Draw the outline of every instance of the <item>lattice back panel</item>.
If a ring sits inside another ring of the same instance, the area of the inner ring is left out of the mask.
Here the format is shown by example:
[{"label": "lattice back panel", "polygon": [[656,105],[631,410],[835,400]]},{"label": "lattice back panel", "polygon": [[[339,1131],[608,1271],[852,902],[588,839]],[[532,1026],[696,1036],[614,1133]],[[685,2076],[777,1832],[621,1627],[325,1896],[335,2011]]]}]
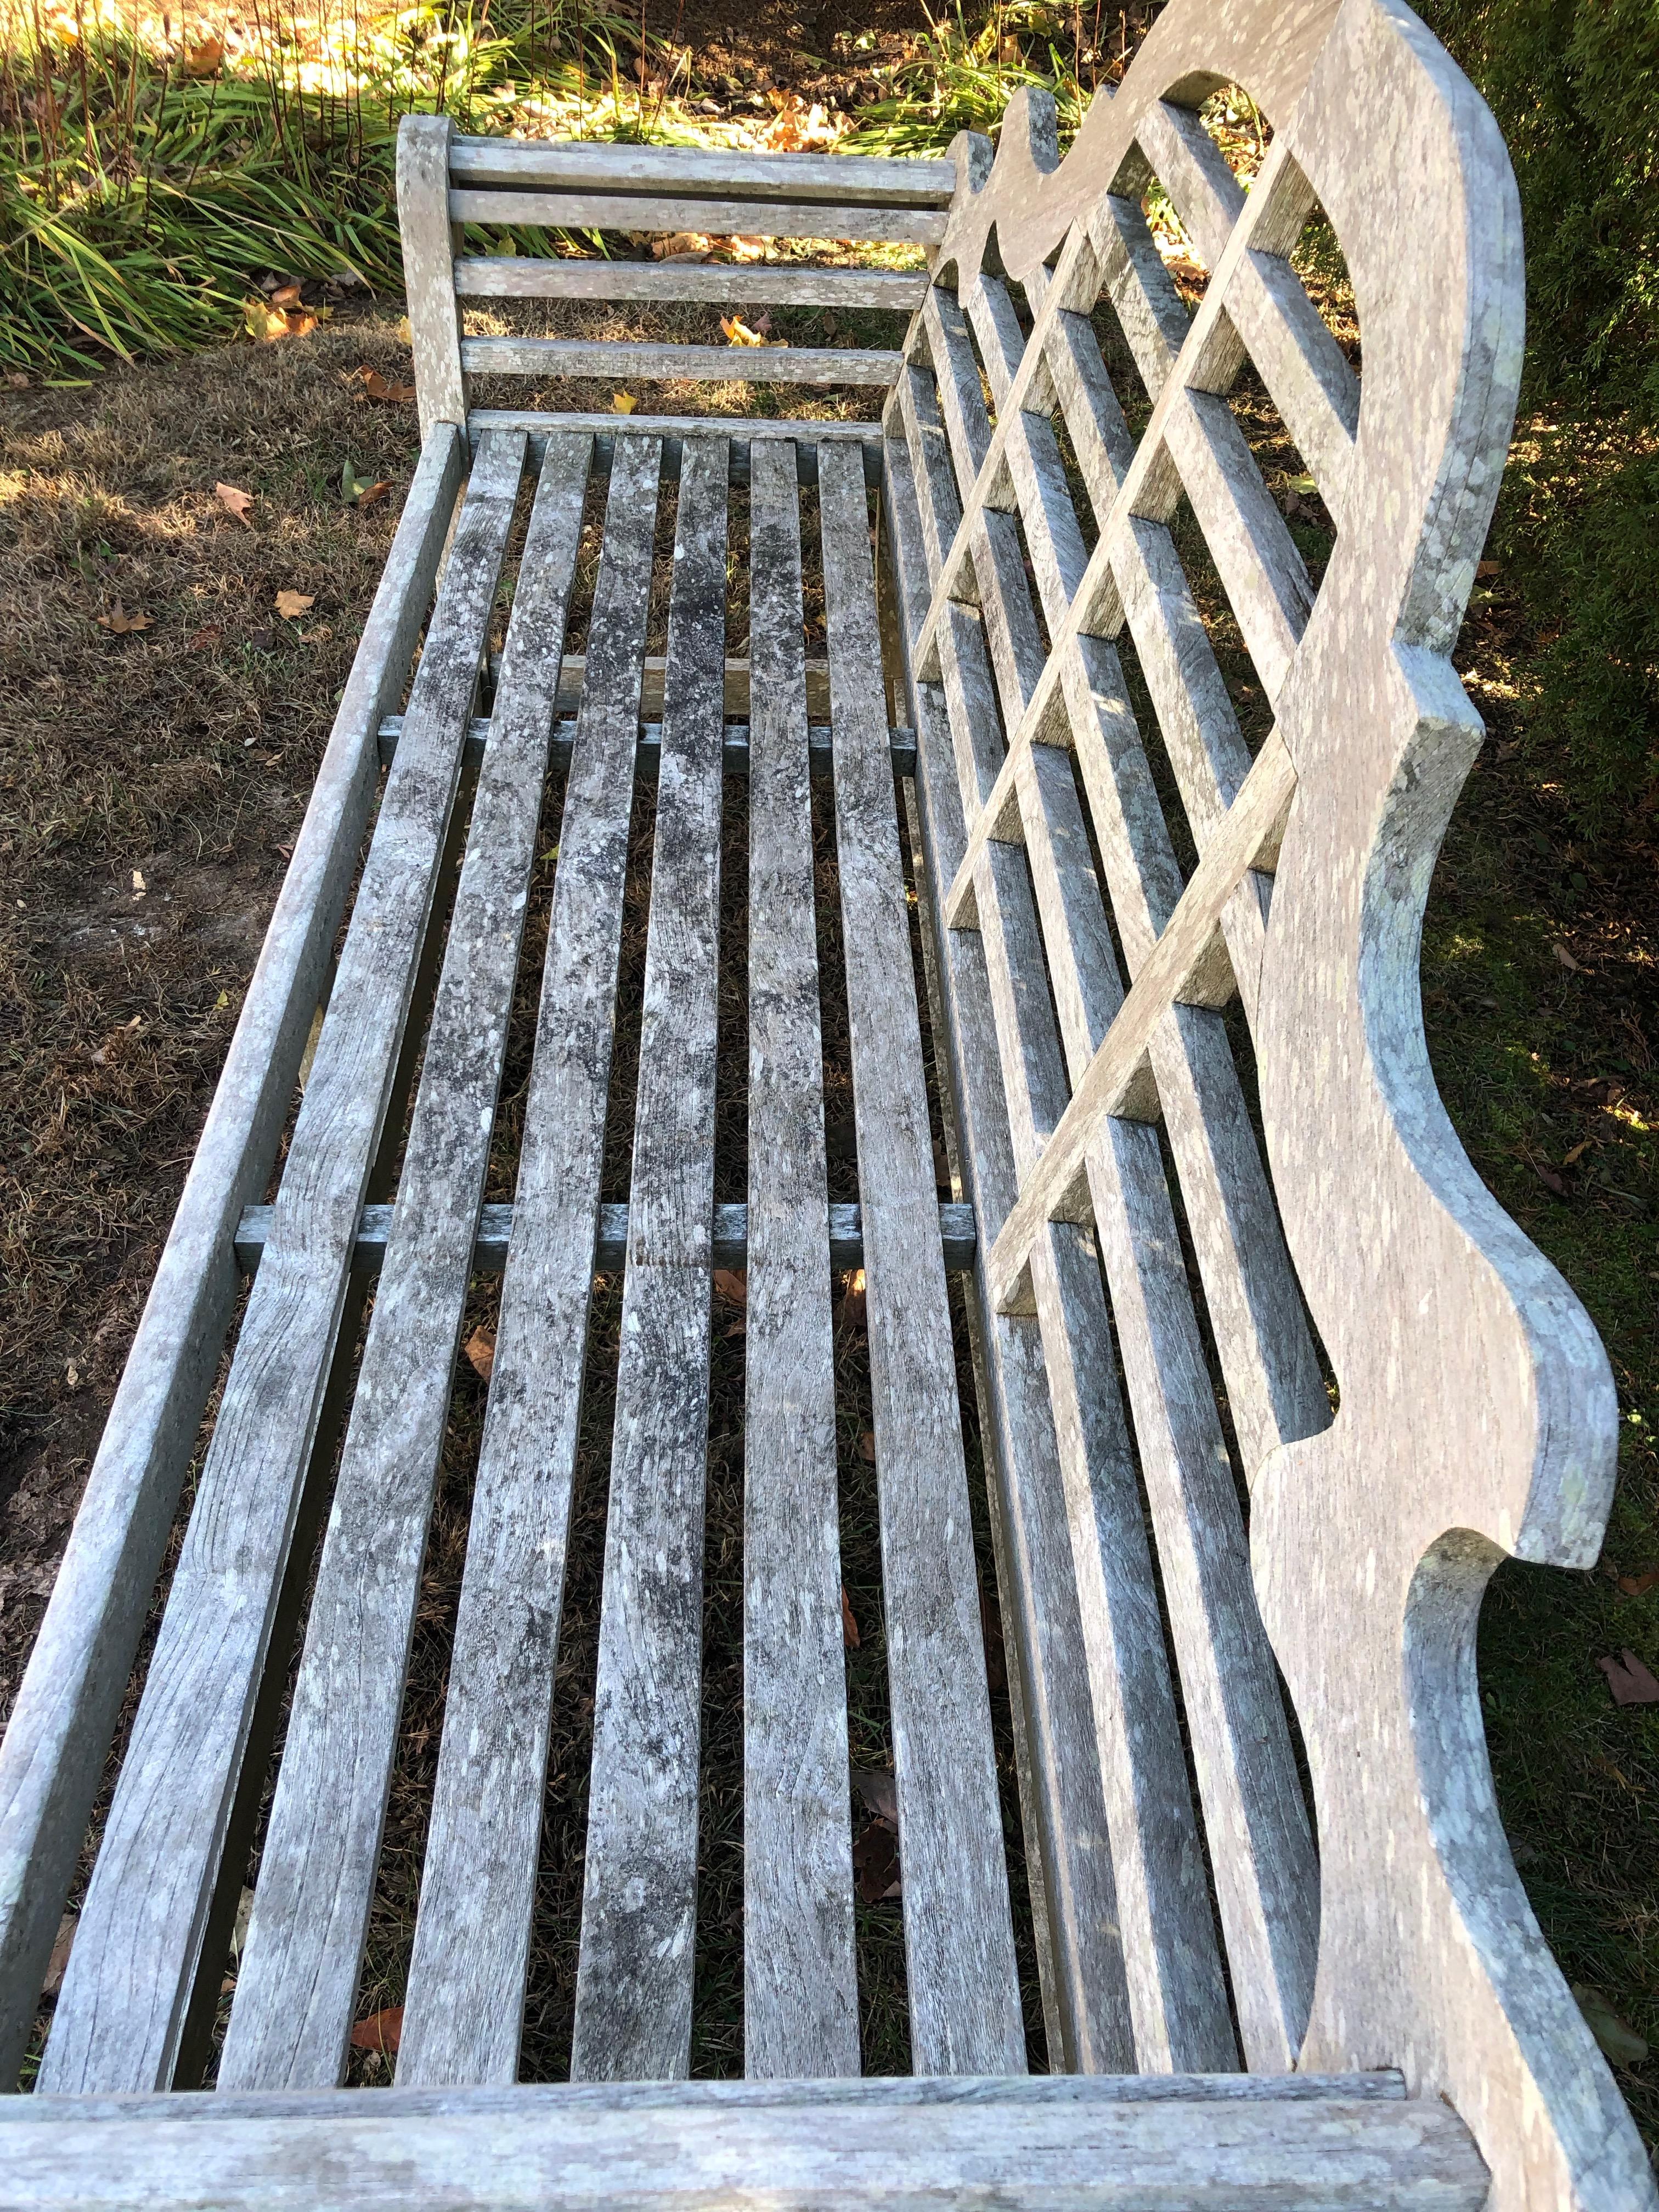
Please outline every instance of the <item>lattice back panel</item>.
[{"label": "lattice back panel", "polygon": [[[985,1348],[1013,1515],[1040,1528],[1047,1495],[1069,1529],[1077,1649],[1089,1677],[1113,1874],[1103,1906],[1060,1810],[1066,1747],[1041,1684],[1062,1642],[1027,1605],[1030,1764],[1049,1789],[1044,1864],[1058,2003],[1077,2063],[1203,2066],[1249,2066],[1396,2062],[1471,2112],[1497,2080],[1543,2104],[1585,2040],[1502,1850],[1469,1665],[1412,1666],[1427,1629],[1471,1643],[1481,1585],[1500,1551],[1592,1559],[1610,1491],[1611,1397],[1601,1352],[1577,1302],[1478,1185],[1433,1093],[1416,1005],[1416,941],[1435,850],[1480,731],[1448,660],[1495,495],[1519,368],[1520,278],[1512,179],[1490,116],[1396,0],[1175,4],[1062,164],[1039,96],[1015,102],[998,149],[957,141],[958,200],[887,416],[888,482],[918,720],[921,836],[946,932],[961,1152],[987,1243]],[[1364,385],[1291,263],[1309,225],[1328,219],[1351,270],[1364,342]],[[1273,137],[1247,191],[1200,118],[1205,98],[1234,81],[1257,98]],[[1234,402],[1245,394],[1302,465],[1270,489]],[[1317,495],[1334,538],[1316,583],[1288,517]],[[1475,1860],[1505,1919],[1484,1949],[1460,1903]],[[1589,2148],[1568,2096],[1550,2118],[1556,2179]],[[1275,1658],[1305,1739],[1322,1849],[1317,1863]],[[1505,2191],[1524,2188],[1513,2144],[1482,2142]],[[1529,2014],[1498,1993],[1523,1957],[1536,1982]],[[1185,240],[1166,257],[1146,213],[1168,201]],[[1089,1900],[1114,1914],[1116,1943],[1091,1940]]]}]

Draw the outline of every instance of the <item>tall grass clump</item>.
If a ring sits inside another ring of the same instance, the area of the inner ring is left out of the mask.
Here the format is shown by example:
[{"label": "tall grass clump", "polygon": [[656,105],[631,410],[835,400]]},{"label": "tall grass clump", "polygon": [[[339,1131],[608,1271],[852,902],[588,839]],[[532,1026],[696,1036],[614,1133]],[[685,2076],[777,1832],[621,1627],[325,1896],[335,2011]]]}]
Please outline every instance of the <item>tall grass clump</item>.
[{"label": "tall grass clump", "polygon": [[119,360],[170,353],[229,332],[261,273],[395,286],[400,270],[393,185],[397,123],[406,112],[448,112],[461,129],[612,137],[663,135],[675,119],[671,89],[684,56],[641,41],[638,26],[552,0],[426,0],[399,9],[352,0],[305,18],[252,0],[252,20],[201,18],[192,28],[122,10],[117,0],[78,0],[46,13],[36,0],[0,0],[0,363],[12,375],[71,382]]}]

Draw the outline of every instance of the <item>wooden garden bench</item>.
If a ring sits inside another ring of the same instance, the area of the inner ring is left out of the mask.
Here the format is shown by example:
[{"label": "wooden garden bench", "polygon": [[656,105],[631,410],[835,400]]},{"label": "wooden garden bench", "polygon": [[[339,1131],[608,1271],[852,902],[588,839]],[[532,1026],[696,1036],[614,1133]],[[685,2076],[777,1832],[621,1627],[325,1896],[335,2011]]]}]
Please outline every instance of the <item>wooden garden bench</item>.
[{"label": "wooden garden bench", "polygon": [[[0,2100],[0,2203],[33,2206],[866,2206],[902,2201],[999,2208],[1650,2205],[1640,2143],[1607,2068],[1542,1942],[1497,1816],[1474,1681],[1480,1595],[1505,1554],[1584,1568],[1595,1560],[1613,1479],[1615,1401],[1604,1355],[1571,1293],[1496,1208],[1435,1095],[1415,982],[1419,927],[1443,823],[1481,737],[1449,656],[1499,483],[1522,352],[1522,277],[1516,194],[1490,117],[1400,0],[1175,0],[1057,164],[1051,108],[1027,96],[947,163],[749,155],[464,139],[428,118],[404,126],[399,187],[423,445],[304,826],[0,1759],[0,2018],[9,2087],[20,2078],[58,1923],[97,1827],[76,1937],[33,2093]],[[744,2081],[692,2081],[705,1487],[713,1267],[745,1272]],[[393,2087],[343,2081],[468,1284],[501,1270],[498,1324]],[[836,1463],[832,1269],[864,1273],[913,2078],[861,2079]],[[518,2082],[580,1402],[596,1266],[623,1273],[569,2083]],[[902,350],[790,346],[742,358],[770,386],[875,383],[881,420],[498,411],[469,404],[482,374],[730,379],[728,348],[462,335],[470,301],[701,302],[909,312]],[[538,259],[458,251],[463,228],[492,224],[908,242],[916,270]],[[956,1331],[970,1334],[1039,1970],[1040,2017],[1021,2002],[965,1449]],[[747,1207],[714,1205],[721,875],[727,785],[747,793]],[[512,1204],[482,1206],[549,761],[568,763],[540,1004]],[[854,1097],[858,1206],[829,1205],[811,773],[829,769]],[[629,1195],[601,1203],[629,822],[641,769],[657,779]],[[1248,369],[1291,438],[1335,526],[1316,584],[1229,395]],[[1346,264],[1363,374],[1322,320],[1289,257],[1317,213]],[[1249,88],[1272,145],[1247,195],[1198,113],[1216,88]],[[1188,572],[1206,560],[1263,705],[1249,744]],[[189,1475],[192,1501],[118,1771],[106,1765]],[[1190,310],[1142,211],[1155,185],[1179,216],[1202,301]],[[651,665],[658,520],[675,485],[665,654]],[[728,550],[748,529],[747,653],[727,656]],[[258,1841],[252,1919],[227,2004],[232,1923]],[[504,568],[512,611],[494,678],[479,687]],[[808,664],[803,592],[821,590],[824,666]],[[929,1128],[935,1066],[951,1180],[945,1202]],[[1132,371],[1109,374],[1099,328],[1114,322]]]}]

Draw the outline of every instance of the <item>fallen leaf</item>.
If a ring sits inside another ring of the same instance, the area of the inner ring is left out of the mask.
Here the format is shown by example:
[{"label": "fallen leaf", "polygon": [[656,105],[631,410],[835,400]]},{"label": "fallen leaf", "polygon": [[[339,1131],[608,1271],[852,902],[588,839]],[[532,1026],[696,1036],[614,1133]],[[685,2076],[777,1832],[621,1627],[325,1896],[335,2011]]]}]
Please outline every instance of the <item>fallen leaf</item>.
[{"label": "fallen leaf", "polygon": [[1605,1996],[1596,1988],[1582,1984],[1571,1984],[1571,1992],[1600,2048],[1607,2057],[1618,2065],[1627,2066],[1641,2063],[1649,2055],[1649,2044],[1615,2013]]},{"label": "fallen leaf", "polygon": [[[786,345],[786,341],[770,339],[763,329],[756,329],[745,324],[740,317],[720,318],[720,326],[730,346],[761,348]],[[769,329],[769,318],[766,325]]]},{"label": "fallen leaf", "polygon": [[1588,972],[1563,944],[1557,942],[1553,944],[1552,949],[1555,957],[1560,964],[1574,973],[1583,974]]},{"label": "fallen leaf", "polygon": [[116,598],[108,615],[96,617],[97,623],[114,635],[120,635],[143,631],[152,626],[150,617],[142,613],[128,615],[120,599]]},{"label": "fallen leaf", "polygon": [[1589,1148],[1589,1139],[1584,1139],[1574,1146],[1564,1156],[1563,1166],[1570,1167],[1575,1165]]},{"label": "fallen leaf", "polygon": [[396,2054],[399,2047],[404,2007],[400,2005],[385,2008],[356,2022],[350,2033],[351,2047],[371,2052]]},{"label": "fallen leaf", "polygon": [[280,308],[298,307],[301,302],[301,286],[297,283],[290,282],[273,289],[269,296],[271,306]]},{"label": "fallen leaf", "polygon": [[876,1443],[873,1432],[866,1431],[860,1435],[859,1442],[860,1456],[867,1462],[873,1463],[876,1458]]},{"label": "fallen leaf", "polygon": [[253,495],[233,485],[221,482],[215,484],[215,494],[228,514],[252,529],[249,511],[253,502]]},{"label": "fallen leaf", "polygon": [[6,378],[7,387],[15,391],[27,390],[29,384],[29,379],[25,372],[11,372]]},{"label": "fallen leaf", "polygon": [[1645,1665],[1631,1650],[1626,1650],[1617,1656],[1608,1655],[1599,1658],[1596,1663],[1606,1676],[1613,1701],[1620,1705],[1659,1704],[1659,1683]]},{"label": "fallen leaf", "polygon": [[860,1648],[860,1636],[844,1583],[841,1589],[842,1620],[845,1648],[855,1650]]},{"label": "fallen leaf", "polygon": [[[271,629],[262,626],[250,633],[249,642],[257,650],[266,653],[273,652],[275,646],[275,635]],[[250,746],[257,741],[257,737],[250,737],[244,740],[245,745]]]},{"label": "fallen leaf", "polygon": [[66,1912],[61,1919],[50,1956],[42,1994],[56,1997],[61,1990],[78,1926],[77,1915]]},{"label": "fallen leaf", "polygon": [[272,307],[263,299],[246,298],[243,303],[243,320],[246,334],[258,343],[272,343],[289,335],[287,315],[283,310]]},{"label": "fallen leaf", "polygon": [[1644,1595],[1659,1584],[1659,1568],[1650,1567],[1629,1574],[1618,1577],[1616,1586],[1622,1594],[1633,1597]]},{"label": "fallen leaf", "polygon": [[1566,1195],[1566,1187],[1561,1177],[1555,1170],[1546,1163],[1534,1161],[1533,1164],[1539,1177],[1552,1192],[1559,1195]]},{"label": "fallen leaf", "polygon": [[1502,565],[1498,560],[1486,559],[1478,562],[1475,574],[1478,580],[1485,580],[1501,574]]},{"label": "fallen leaf", "polygon": [[363,488],[360,492],[355,504],[360,508],[373,505],[386,498],[392,489],[390,480],[380,480]]},{"label": "fallen leaf", "polygon": [[252,1888],[245,1885],[241,1889],[231,1936],[231,1949],[233,1959],[239,1963],[246,1948],[254,1906],[255,1894]]},{"label": "fallen leaf", "polygon": [[849,1329],[864,1328],[866,1317],[866,1278],[863,1268],[853,1272],[837,1310],[836,1318],[839,1324]]},{"label": "fallen leaf", "polygon": [[631,415],[635,411],[637,403],[632,396],[625,392],[617,392],[613,394],[611,411],[623,416]]},{"label": "fallen leaf", "polygon": [[480,1327],[476,1328],[464,1346],[465,1355],[481,1379],[488,1382],[492,1376],[495,1342],[494,1332]]},{"label": "fallen leaf", "polygon": [[851,1780],[869,1812],[896,1832],[897,1821],[896,1778],[891,1771],[854,1766],[851,1770]]},{"label": "fallen leaf", "polygon": [[854,1841],[852,1851],[852,1862],[860,1894],[866,1903],[876,1903],[901,1894],[900,1869],[897,1840],[891,1829],[880,1820],[872,1822]]},{"label": "fallen leaf", "polygon": [[135,894],[143,895],[147,889],[145,878],[142,872],[135,867],[131,872],[131,886]]},{"label": "fallen leaf", "polygon": [[348,459],[343,465],[341,483],[342,498],[345,503],[361,507],[374,503],[386,495],[392,487],[388,479],[368,483],[356,477],[352,465]]},{"label": "fallen leaf", "polygon": [[331,641],[334,634],[331,626],[325,624],[313,630],[300,633],[298,641],[304,645],[314,645]]},{"label": "fallen leaf", "polygon": [[387,404],[403,404],[413,401],[417,394],[414,383],[392,382],[372,368],[365,366],[357,372],[357,378],[365,393],[371,398]]},{"label": "fallen leaf", "polygon": [[223,635],[222,628],[209,625],[199,629],[186,641],[185,650],[191,652],[204,650],[222,641]]},{"label": "fallen leaf", "polygon": [[665,235],[653,241],[651,250],[653,257],[660,260],[687,262],[701,262],[708,259],[714,249],[714,240],[708,235],[690,231],[683,231]]},{"label": "fallen leaf", "polygon": [[210,35],[188,50],[185,60],[185,75],[192,78],[210,78],[218,72],[223,62],[225,50],[223,38]]},{"label": "fallen leaf", "polygon": [[718,1267],[713,1273],[713,1285],[715,1294],[727,1302],[740,1304],[746,1304],[747,1288],[745,1273]]},{"label": "fallen leaf", "polygon": [[285,619],[296,620],[314,605],[314,595],[301,593],[291,589],[283,589],[276,592],[273,603],[276,611]]}]

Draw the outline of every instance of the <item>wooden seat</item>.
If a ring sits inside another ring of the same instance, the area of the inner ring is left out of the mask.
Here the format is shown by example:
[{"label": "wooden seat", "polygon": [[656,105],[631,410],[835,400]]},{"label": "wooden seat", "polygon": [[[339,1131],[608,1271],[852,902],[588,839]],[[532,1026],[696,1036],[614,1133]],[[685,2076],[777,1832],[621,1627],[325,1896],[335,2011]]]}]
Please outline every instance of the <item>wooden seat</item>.
[{"label": "wooden seat", "polygon": [[[1490,117],[1400,0],[1174,0],[1061,163],[1043,100],[1016,100],[1000,140],[917,164],[462,140],[439,118],[404,122],[399,179],[423,446],[311,806],[0,1760],[0,2021],[15,2081],[66,1897],[79,1920],[29,2096],[0,2100],[5,2202],[41,2205],[798,2205],[1621,2207],[1655,2201],[1635,2129],[1528,1913],[1493,1806],[1472,1659],[1480,1589],[1500,1555],[1590,1564],[1611,1497],[1614,1406],[1604,1357],[1577,1301],[1478,1184],[1437,1103],[1415,999],[1416,938],[1439,834],[1481,733],[1448,659],[1496,493],[1518,377],[1522,285],[1513,184]],[[729,302],[730,269],[458,252],[465,226],[657,230],[702,228],[909,246],[919,268],[771,265],[744,276],[757,301],[908,312],[902,343],[757,350],[756,382],[880,390],[883,419],[591,414],[473,406],[474,376],[728,379],[730,348],[468,331],[469,301]],[[500,1293],[392,2088],[344,2082],[464,1316],[484,1276]],[[694,2081],[713,1273],[743,1271],[743,2081]],[[839,1490],[856,1425],[831,1314],[834,1271],[862,1267],[912,2081],[863,2078]],[[519,2080],[598,1271],[622,1279],[568,2082]],[[1246,385],[1305,464],[1335,533],[1322,568],[1269,491],[1234,402]],[[1335,342],[1291,260],[1310,221],[1327,222],[1353,283],[1364,370]],[[743,998],[745,1196],[716,1202],[722,1003]],[[858,1200],[830,1200],[824,1007],[844,1009]],[[1224,85],[1247,85],[1273,134],[1247,194],[1199,112]],[[975,1514],[988,1516],[1018,1787],[1003,1802]],[[507,1200],[489,1192],[516,992],[538,1006]],[[639,1004],[620,988],[630,856],[654,784]],[[99,1790],[176,1517],[179,1547],[107,1797]],[[526,933],[548,791],[560,793],[544,950]],[[604,1179],[619,1097],[633,1129],[624,1200]],[[1185,236],[1178,282],[1146,221],[1154,188]],[[740,957],[721,904],[732,849],[742,852]],[[1028,2002],[1018,1962],[1026,1892],[1040,1987]],[[613,1040],[637,1016],[637,1073],[621,1082]],[[1011,1886],[1006,1822],[1018,1819],[1027,1880]]]}]

